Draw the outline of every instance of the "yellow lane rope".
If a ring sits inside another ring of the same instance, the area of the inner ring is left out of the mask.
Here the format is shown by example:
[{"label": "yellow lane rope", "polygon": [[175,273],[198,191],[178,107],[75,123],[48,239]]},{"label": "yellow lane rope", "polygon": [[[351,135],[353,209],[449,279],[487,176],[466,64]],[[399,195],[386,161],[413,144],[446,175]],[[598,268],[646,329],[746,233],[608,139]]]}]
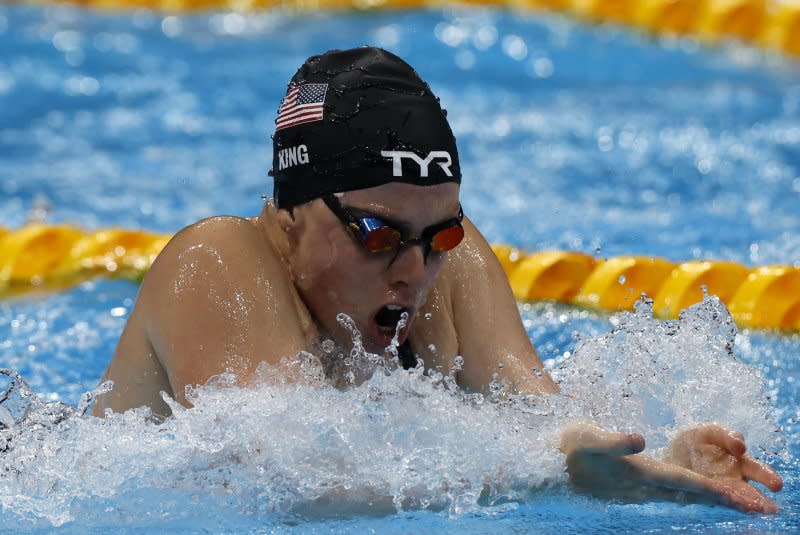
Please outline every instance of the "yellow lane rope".
[{"label": "yellow lane rope", "polygon": [[38,288],[50,290],[68,287],[97,276],[140,280],[171,236],[161,235],[135,230],[107,229],[94,232],[86,232],[67,225],[52,226],[40,224],[31,224],[13,232],[0,226],[0,298],[28,292]]},{"label": "yellow lane rope", "polygon": [[[632,27],[645,32],[660,35],[673,34],[691,36],[703,42],[714,43],[730,39],[737,39],[752,45],[798,57],[800,53],[800,0],[460,0],[444,1],[426,0],[61,0],[102,9],[125,9],[148,8],[171,12],[195,11],[210,9],[230,9],[242,12],[276,8],[299,10],[325,9],[334,10],[354,9],[361,10],[421,8],[455,4],[495,6],[519,10],[549,10],[563,13],[594,23],[608,22]],[[37,0],[45,4],[49,0]]]},{"label": "yellow lane rope", "polygon": [[[623,256],[600,259],[580,252],[548,251],[528,254],[507,245],[493,245],[493,249],[508,276],[513,292],[518,299],[527,301],[550,300],[596,309],[612,311],[629,310],[643,292],[654,298],[654,310],[660,317],[675,318],[681,310],[701,300],[704,287],[709,294],[716,295],[728,306],[736,322],[742,327],[800,331],[800,268],[789,265],[772,265],[753,268],[727,261],[696,260],[676,263],[657,257]],[[42,289],[64,288],[97,276],[140,280],[171,236],[136,230],[107,229],[88,232],[66,225],[31,224],[17,230],[0,229],[0,298]]]}]

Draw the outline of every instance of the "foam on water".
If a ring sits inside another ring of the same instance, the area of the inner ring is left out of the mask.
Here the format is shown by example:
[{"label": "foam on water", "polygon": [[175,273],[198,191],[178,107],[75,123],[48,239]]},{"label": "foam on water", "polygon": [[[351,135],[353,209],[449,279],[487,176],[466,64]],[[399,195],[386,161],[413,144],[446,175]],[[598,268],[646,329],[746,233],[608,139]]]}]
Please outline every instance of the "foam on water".
[{"label": "foam on water", "polygon": [[509,507],[526,500],[534,489],[562,487],[566,479],[563,456],[555,447],[560,427],[576,419],[591,419],[611,429],[641,431],[656,449],[682,426],[715,420],[743,432],[753,453],[772,454],[784,451],[761,374],[734,358],[735,329],[724,306],[710,297],[673,323],[653,320],[647,303],[615,318],[616,327],[604,336],[580,341],[574,352],[552,371],[564,395],[545,397],[514,396],[497,385],[483,394],[463,392],[454,385],[454,377],[431,371],[401,369],[393,362],[354,350],[333,369],[308,353],[259,369],[254,387],[238,387],[234,377],[226,373],[188,392],[191,410],[171,402],[174,415],[161,424],[152,423],[148,409],[136,409],[102,419],[83,415],[91,394],[75,408],[41,400],[18,377],[0,400],[0,507],[23,525],[133,526],[225,517],[228,528],[236,517],[281,522],[297,517],[351,516],[420,509],[442,510],[452,515]]},{"label": "foam on water", "polygon": [[704,301],[684,311],[679,321],[658,321],[652,319],[652,301],[644,298],[637,302],[635,313],[623,313],[611,320],[616,327],[606,335],[580,342],[570,360],[552,373],[561,386],[563,394],[579,401],[580,409],[586,417],[610,428],[640,432],[646,436],[649,448],[661,448],[678,429],[696,423],[712,421],[743,432],[752,449],[756,447],[771,455],[783,450],[784,445],[774,422],[776,415],[769,400],[776,394],[767,391],[765,380],[759,371],[737,360],[734,351],[737,329],[726,307],[715,296],[707,297]]}]

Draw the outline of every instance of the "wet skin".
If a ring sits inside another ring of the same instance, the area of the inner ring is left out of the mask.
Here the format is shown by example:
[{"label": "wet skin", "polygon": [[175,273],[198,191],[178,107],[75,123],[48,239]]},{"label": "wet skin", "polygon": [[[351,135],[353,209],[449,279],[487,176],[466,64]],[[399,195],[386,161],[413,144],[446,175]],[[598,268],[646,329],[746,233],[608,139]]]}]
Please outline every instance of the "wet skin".
[{"label": "wet skin", "polygon": [[[319,354],[319,342],[328,337],[347,349],[351,335],[335,321],[341,311],[351,316],[364,337],[366,349],[382,353],[388,337],[376,324],[375,315],[386,304],[402,305],[409,313],[408,327],[400,334],[401,343],[407,338],[413,350],[423,358],[427,366],[449,371],[456,354],[464,357],[464,367],[457,377],[463,387],[474,390],[486,389],[495,373],[521,391],[548,392],[556,391],[525,332],[502,269],[479,231],[465,218],[465,238],[459,246],[447,253],[431,253],[425,263],[421,245],[409,246],[398,253],[369,254],[319,198],[286,212],[268,204],[257,218],[216,217],[199,222],[178,233],[159,256],[144,280],[135,306],[104,378],[115,380],[115,390],[98,400],[94,412],[99,415],[107,408],[117,411],[148,404],[159,415],[170,414],[159,393],[163,390],[185,405],[185,386],[205,383],[210,377],[231,369],[245,385],[260,362],[273,363],[304,350]],[[386,218],[414,237],[427,227],[456,216],[459,207],[458,186],[452,183],[426,187],[392,182],[382,186],[341,194],[340,201],[348,208]]]},{"label": "wet skin", "polygon": [[[320,355],[319,343],[327,338],[348,349],[351,335],[336,320],[337,313],[347,313],[362,333],[366,350],[382,353],[392,334],[378,324],[375,314],[387,304],[400,305],[410,314],[407,327],[399,334],[424,361],[426,366],[449,372],[456,354],[464,358],[464,366],[455,376],[463,389],[485,391],[495,376],[515,392],[535,394],[556,393],[557,388],[543,367],[524,329],[506,277],[485,239],[465,216],[463,243],[448,253],[431,253],[426,263],[419,244],[394,253],[369,254],[319,198],[287,212],[268,204],[255,218],[217,217],[201,221],[179,232],[164,249],[144,279],[136,303],[103,380],[113,379],[115,389],[97,399],[92,413],[101,417],[105,410],[121,412],[134,407],[149,406],[158,419],[170,413],[160,394],[162,390],[186,406],[185,388],[230,370],[247,386],[260,363],[274,364],[303,350]],[[669,463],[643,457],[644,437],[606,431],[581,422],[564,431],[561,446],[572,481],[580,488],[598,494],[630,497],[632,488],[654,497],[676,490],[747,511],[775,512],[776,506],[746,482],[752,479],[779,491],[781,478],[771,469],[744,456],[744,441],[725,440],[727,430],[679,434]],[[408,237],[418,237],[424,228],[454,217],[459,209],[458,186],[452,183],[426,187],[392,182],[382,186],[341,194],[340,203],[355,211],[380,216],[402,228]],[[743,468],[710,469],[721,464]]]}]

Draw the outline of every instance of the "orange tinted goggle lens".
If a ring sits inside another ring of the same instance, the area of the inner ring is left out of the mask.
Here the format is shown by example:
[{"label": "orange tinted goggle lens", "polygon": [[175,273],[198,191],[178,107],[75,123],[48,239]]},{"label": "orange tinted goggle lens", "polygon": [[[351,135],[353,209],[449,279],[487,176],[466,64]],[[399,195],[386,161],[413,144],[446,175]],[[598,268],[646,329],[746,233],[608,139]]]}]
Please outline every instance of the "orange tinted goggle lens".
[{"label": "orange tinted goggle lens", "polygon": [[464,230],[462,226],[458,225],[454,225],[454,226],[446,228],[438,232],[432,237],[431,244],[431,250],[441,252],[448,251],[454,248],[462,241],[464,234]]},{"label": "orange tinted goggle lens", "polygon": [[363,238],[363,243],[367,250],[373,253],[386,252],[396,249],[399,245],[402,239],[400,232],[390,227],[381,227],[368,232]]}]

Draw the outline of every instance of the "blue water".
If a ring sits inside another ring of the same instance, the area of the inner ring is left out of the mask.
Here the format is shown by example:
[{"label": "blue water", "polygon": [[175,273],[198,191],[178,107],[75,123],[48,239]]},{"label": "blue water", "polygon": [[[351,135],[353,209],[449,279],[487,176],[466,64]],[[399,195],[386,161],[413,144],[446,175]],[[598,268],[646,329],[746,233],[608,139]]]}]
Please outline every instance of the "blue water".
[{"label": "blue water", "polygon": [[[198,219],[219,213],[254,215],[271,189],[269,138],[278,104],[293,70],[311,53],[369,43],[386,47],[410,61],[441,98],[457,135],[464,177],[462,195],[465,211],[492,242],[510,243],[529,250],[559,248],[606,256],[627,253],[658,255],[672,259],[723,258],[750,264],[800,263],[800,64],[734,45],[709,50],[682,39],[661,41],[609,27],[588,28],[562,18],[482,9],[298,16],[278,11],[251,15],[211,13],[179,18],[146,12],[101,14],[72,7],[0,6],[0,225],[14,229],[32,218],[96,228],[115,226],[172,232]],[[296,519],[269,505],[287,488],[240,468],[243,492],[219,495],[176,475],[183,466],[164,458],[166,488],[146,474],[160,469],[143,461],[136,470],[112,472],[120,483],[97,482],[79,468],[68,467],[52,487],[29,492],[41,502],[31,506],[11,492],[31,487],[0,486],[0,524],[13,531],[45,530],[54,524],[70,530],[261,532],[518,532],[560,533],[592,531],[793,532],[800,527],[797,408],[800,337],[743,331],[736,336],[736,357],[763,374],[775,424],[787,446],[773,461],[785,478],[785,490],[776,497],[783,512],[773,517],[751,516],[709,506],[651,503],[628,505],[579,497],[560,485],[546,486],[492,505],[421,507],[371,516],[343,510],[336,519]],[[134,301],[137,286],[121,281],[95,281],[59,294],[30,296],[0,302],[0,367],[17,369],[41,398],[75,405],[83,392],[95,388]],[[576,339],[588,341],[589,351],[620,319],[549,304],[521,305],[525,327],[547,365],[556,368],[576,354]],[[42,440],[80,451],[125,444],[92,429],[79,440],[56,433]],[[714,416],[759,389],[753,384],[720,387],[708,401],[707,418]],[[476,441],[475,453],[423,473],[433,479],[457,480],[461,465],[494,463]],[[702,367],[712,351],[711,333],[681,359],[713,383],[713,372]],[[655,352],[670,347],[652,320],[639,340]],[[369,477],[390,479],[391,468],[366,459],[361,466]],[[140,421],[130,439],[165,448]],[[555,477],[552,467],[531,449],[534,476]],[[366,445],[381,443],[355,422],[351,431]],[[31,478],[49,482],[53,472],[33,466]],[[202,479],[208,459],[202,456],[191,473]],[[630,428],[657,429],[653,421],[640,421]],[[449,404],[432,390],[423,399]],[[515,478],[525,480],[524,468],[512,464]],[[757,407],[743,406],[744,416],[758,416]],[[755,437],[766,424],[748,430]],[[119,456],[117,464],[138,463]]]}]

